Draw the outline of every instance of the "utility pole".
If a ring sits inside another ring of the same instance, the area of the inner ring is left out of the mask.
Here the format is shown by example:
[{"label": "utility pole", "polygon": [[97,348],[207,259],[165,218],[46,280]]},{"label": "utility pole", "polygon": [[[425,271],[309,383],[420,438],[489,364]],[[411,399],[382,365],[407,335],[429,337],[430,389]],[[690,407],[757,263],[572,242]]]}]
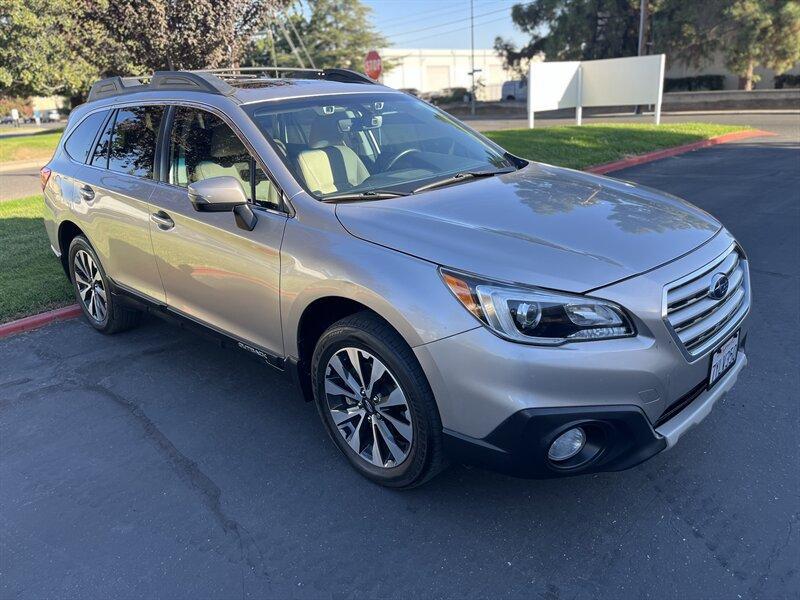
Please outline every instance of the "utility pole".
[{"label": "utility pole", "polygon": [[475,103],[475,95],[476,90],[475,83],[475,60],[474,37],[474,0],[470,0],[470,15],[471,51],[471,88],[470,99],[471,107],[470,109],[471,115],[475,115],[476,110]]},{"label": "utility pole", "polygon": [[648,0],[640,0],[640,18],[638,44],[638,56],[642,56],[646,55],[646,35],[645,37],[648,15]]},{"label": "utility pole", "polygon": [[279,67],[276,52],[275,41],[273,32],[272,28],[272,24],[267,25],[267,33],[270,49],[271,59],[273,67]]},{"label": "utility pole", "polygon": [[[640,0],[640,17],[638,43],[638,56],[643,56],[647,54],[646,43],[646,32],[648,13],[648,0]],[[643,106],[637,105],[635,110],[635,114],[641,114],[643,110]]]}]

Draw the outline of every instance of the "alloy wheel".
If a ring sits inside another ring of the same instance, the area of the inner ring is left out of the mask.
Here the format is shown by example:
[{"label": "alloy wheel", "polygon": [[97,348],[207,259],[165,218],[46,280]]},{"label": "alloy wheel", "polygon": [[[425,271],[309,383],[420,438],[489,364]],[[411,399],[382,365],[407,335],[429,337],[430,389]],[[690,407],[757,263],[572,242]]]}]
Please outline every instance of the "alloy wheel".
[{"label": "alloy wheel", "polygon": [[107,292],[99,268],[89,253],[81,249],[76,252],[73,260],[74,264],[74,277],[81,303],[89,316],[98,323],[102,323],[106,316],[108,307],[107,302]]},{"label": "alloy wheel", "polygon": [[346,443],[364,460],[377,467],[388,468],[399,466],[408,456],[412,445],[414,431],[408,401],[397,380],[385,364],[372,354],[359,348],[347,347],[336,352],[329,360],[325,372],[325,390],[327,405],[334,424]]}]

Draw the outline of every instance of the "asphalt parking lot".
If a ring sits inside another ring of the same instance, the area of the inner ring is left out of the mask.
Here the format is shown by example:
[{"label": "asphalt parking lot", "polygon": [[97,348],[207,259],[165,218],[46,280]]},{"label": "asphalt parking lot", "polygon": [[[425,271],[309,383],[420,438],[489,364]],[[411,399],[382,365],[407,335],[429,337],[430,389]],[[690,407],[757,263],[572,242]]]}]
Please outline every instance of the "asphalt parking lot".
[{"label": "asphalt parking lot", "polygon": [[336,452],[311,405],[302,402],[288,380],[242,354],[155,320],[128,334],[105,338],[78,319],[0,341],[0,598],[77,597],[246,598],[253,597],[344,598],[378,597],[675,598],[796,598],[800,593],[800,461],[798,457],[800,304],[800,143],[796,138],[780,137],[712,148],[614,173],[682,196],[721,218],[750,254],[755,297],[748,346],[750,362],[733,391],[676,448],[626,472],[548,481],[521,480],[456,465],[420,490],[391,492],[361,479]]}]

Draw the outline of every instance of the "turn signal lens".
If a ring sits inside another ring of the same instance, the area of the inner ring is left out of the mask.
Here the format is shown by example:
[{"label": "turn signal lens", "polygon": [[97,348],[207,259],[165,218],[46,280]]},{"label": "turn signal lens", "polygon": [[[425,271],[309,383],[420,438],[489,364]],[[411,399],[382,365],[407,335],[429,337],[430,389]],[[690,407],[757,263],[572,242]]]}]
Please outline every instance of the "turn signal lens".
[{"label": "turn signal lens", "polygon": [[43,192],[45,189],[52,172],[51,168],[45,167],[40,168],[40,183]]},{"label": "turn signal lens", "polygon": [[485,320],[477,299],[468,283],[451,272],[442,271],[442,276],[444,281],[451,291],[467,310],[473,314],[477,318],[483,321]]}]

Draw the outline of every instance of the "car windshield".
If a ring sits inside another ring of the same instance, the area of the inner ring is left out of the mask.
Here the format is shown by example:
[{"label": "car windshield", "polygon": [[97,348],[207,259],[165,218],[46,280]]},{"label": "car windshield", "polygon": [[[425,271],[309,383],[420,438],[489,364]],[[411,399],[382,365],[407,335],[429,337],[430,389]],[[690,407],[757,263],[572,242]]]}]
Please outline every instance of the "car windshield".
[{"label": "car windshield", "polygon": [[365,93],[262,102],[244,107],[249,115],[272,144],[296,179],[313,195],[320,199],[356,199],[363,193],[365,199],[377,199],[409,193],[440,179],[452,178],[452,182],[467,181],[470,177],[452,177],[457,174],[490,174],[512,170],[517,167],[500,148],[472,132],[441,111],[408,95],[397,93]]}]

